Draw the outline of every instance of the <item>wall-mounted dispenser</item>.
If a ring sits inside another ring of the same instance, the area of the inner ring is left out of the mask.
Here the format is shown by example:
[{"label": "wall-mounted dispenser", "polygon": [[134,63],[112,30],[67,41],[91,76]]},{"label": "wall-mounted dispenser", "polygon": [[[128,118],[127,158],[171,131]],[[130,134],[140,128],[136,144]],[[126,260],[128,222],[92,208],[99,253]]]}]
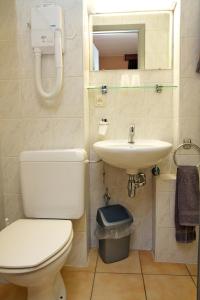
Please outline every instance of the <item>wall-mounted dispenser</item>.
[{"label": "wall-mounted dispenser", "polygon": [[[41,4],[31,9],[31,34],[32,46],[34,51],[35,57],[35,75],[36,85],[38,92],[42,97],[47,98],[51,98],[57,95],[60,91],[62,87],[63,77],[63,59],[62,55],[64,51],[64,24],[62,8],[60,6],[53,4]],[[56,82],[54,87],[51,92],[47,92],[43,89],[42,82],[41,71],[41,67],[42,55],[46,54],[51,54],[55,56],[56,76]]]},{"label": "wall-mounted dispenser", "polygon": [[106,118],[102,118],[99,123],[98,134],[101,139],[103,139],[106,135],[108,128],[109,123],[107,119]]}]

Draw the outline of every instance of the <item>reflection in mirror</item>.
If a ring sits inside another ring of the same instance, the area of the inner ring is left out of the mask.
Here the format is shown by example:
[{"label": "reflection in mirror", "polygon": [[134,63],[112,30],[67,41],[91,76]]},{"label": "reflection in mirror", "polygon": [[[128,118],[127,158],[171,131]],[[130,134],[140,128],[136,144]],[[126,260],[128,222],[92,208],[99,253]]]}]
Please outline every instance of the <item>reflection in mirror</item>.
[{"label": "reflection in mirror", "polygon": [[96,71],[105,70],[128,69],[172,69],[172,27],[173,15],[171,11],[166,11],[164,12],[144,12],[125,14],[95,15],[91,16],[91,24],[92,38],[90,42],[90,56],[91,70]]},{"label": "reflection in mirror", "polygon": [[128,30],[126,31],[97,31],[93,32],[93,69],[97,71],[98,70],[103,70],[126,69],[138,69],[138,40],[139,30]]}]

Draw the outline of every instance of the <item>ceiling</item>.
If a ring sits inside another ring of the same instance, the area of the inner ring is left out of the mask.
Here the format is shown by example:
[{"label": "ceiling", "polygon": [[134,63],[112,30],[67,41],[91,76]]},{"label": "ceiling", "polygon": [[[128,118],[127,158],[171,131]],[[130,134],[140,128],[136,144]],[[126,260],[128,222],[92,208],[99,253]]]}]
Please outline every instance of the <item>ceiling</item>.
[{"label": "ceiling", "polygon": [[113,0],[88,0],[88,7],[89,13],[112,13],[141,11],[145,11],[166,10],[174,10],[177,1],[175,0],[139,0],[141,1],[135,0],[125,0],[121,1]]},{"label": "ceiling", "polygon": [[100,56],[122,56],[126,54],[136,54],[138,51],[138,33],[134,32],[128,32],[126,33],[112,33],[98,34],[94,34],[93,37],[94,43],[97,48],[99,51]]}]

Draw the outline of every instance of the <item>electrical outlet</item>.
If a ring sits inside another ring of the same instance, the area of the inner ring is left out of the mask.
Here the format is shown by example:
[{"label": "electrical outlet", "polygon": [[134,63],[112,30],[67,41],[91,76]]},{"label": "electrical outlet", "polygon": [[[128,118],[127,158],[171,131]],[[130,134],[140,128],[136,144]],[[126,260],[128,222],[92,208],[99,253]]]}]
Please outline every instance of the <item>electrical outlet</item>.
[{"label": "electrical outlet", "polygon": [[105,100],[102,96],[98,96],[97,95],[96,100],[95,106],[98,107],[104,107],[105,105]]}]

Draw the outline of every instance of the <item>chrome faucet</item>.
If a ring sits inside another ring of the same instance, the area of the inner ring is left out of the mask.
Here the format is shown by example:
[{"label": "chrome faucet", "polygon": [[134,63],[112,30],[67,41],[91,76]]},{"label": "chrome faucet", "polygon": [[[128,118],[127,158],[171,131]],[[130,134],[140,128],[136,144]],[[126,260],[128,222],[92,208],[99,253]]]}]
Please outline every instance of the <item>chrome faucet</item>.
[{"label": "chrome faucet", "polygon": [[135,129],[135,124],[134,124],[130,126],[129,129],[128,143],[134,144],[132,143],[134,143]]}]

